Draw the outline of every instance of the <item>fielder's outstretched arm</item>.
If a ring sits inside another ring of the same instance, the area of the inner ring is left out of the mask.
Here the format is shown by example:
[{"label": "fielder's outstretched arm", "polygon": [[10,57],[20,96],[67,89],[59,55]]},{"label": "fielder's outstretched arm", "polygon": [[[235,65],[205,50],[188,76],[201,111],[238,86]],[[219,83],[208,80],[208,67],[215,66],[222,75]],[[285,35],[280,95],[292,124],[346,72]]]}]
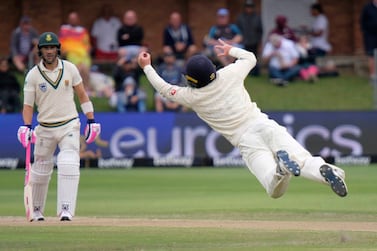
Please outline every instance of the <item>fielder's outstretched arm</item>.
[{"label": "fielder's outstretched arm", "polygon": [[138,61],[139,65],[143,70],[148,80],[157,91],[163,96],[181,104],[179,97],[175,96],[174,99],[175,100],[171,99],[170,95],[172,91],[176,92],[179,89],[185,87],[180,87],[166,82],[165,80],[161,78],[152,66],[151,63],[151,56],[150,54],[145,52],[141,52],[138,57]]}]

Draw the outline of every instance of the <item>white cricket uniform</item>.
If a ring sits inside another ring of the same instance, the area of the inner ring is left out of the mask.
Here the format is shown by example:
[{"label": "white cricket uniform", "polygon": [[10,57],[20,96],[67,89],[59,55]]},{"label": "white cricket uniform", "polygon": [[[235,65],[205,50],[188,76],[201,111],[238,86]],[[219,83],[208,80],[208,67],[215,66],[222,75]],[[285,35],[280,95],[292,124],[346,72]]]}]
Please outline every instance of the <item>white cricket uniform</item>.
[{"label": "white cricket uniform", "polygon": [[81,83],[82,79],[76,66],[69,61],[58,59],[58,65],[53,71],[49,70],[44,66],[42,61],[31,69],[26,76],[24,88],[24,104],[31,106],[36,105],[38,113],[37,120],[39,124],[35,127],[36,139],[34,150],[34,161],[31,171],[31,181],[33,185],[33,203],[36,210],[44,211],[48,185],[53,169],[53,156],[57,147],[59,147],[59,152],[57,161],[58,171],[58,202],[57,209],[58,213],[64,208],[71,212],[74,216],[79,175],[80,123],[74,99],[74,91],[73,87]]},{"label": "white cricket uniform", "polygon": [[321,157],[314,157],[306,150],[288,133],[286,129],[272,120],[257,107],[256,103],[252,102],[248,92],[244,87],[244,80],[250,71],[256,64],[256,59],[253,53],[233,46],[229,54],[237,59],[235,62],[217,71],[216,79],[206,86],[201,88],[183,87],[171,85],[163,80],[150,65],[144,67],[144,71],[149,81],[160,94],[193,110],[212,128],[224,136],[233,146],[238,147],[243,158],[249,170],[254,174],[270,196],[279,197],[283,194],[288,185],[290,176],[285,179],[283,187],[279,182],[281,178],[277,173],[277,161],[275,155],[278,150],[287,150],[292,160],[296,161],[302,170],[301,175],[307,178],[326,184],[319,170],[320,166],[325,163]]}]

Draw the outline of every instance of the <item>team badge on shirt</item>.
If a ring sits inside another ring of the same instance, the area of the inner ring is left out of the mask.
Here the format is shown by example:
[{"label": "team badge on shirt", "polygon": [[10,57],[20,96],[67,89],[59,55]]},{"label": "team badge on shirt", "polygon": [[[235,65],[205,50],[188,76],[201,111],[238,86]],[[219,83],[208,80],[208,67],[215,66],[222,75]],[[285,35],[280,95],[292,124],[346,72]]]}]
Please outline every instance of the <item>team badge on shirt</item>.
[{"label": "team badge on shirt", "polygon": [[170,92],[170,95],[174,96],[176,93],[176,89],[172,89]]},{"label": "team badge on shirt", "polygon": [[39,88],[42,92],[46,92],[47,90],[47,84],[45,83],[41,83],[40,85],[39,83]]}]

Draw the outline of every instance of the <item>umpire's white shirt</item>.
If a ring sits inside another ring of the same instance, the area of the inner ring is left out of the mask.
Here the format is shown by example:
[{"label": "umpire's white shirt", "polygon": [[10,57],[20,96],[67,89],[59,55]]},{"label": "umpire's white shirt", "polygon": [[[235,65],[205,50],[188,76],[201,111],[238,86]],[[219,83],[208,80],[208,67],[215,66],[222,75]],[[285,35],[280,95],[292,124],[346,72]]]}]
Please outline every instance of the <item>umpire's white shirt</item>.
[{"label": "umpire's white shirt", "polygon": [[44,66],[42,61],[31,69],[26,76],[24,88],[24,104],[31,106],[36,105],[38,110],[38,122],[49,123],[54,123],[68,120],[79,116],[78,114],[74,100],[74,91],[73,86],[75,86],[82,82],[82,79],[76,66],[69,61],[58,59],[58,65],[54,70],[50,71]]},{"label": "umpire's white shirt", "polygon": [[244,81],[250,70],[256,65],[256,59],[253,53],[247,51],[242,49],[233,47],[228,54],[238,59],[235,62],[217,71],[216,79],[208,85],[202,88],[198,89],[190,87],[180,87],[175,85],[171,85],[163,80],[150,65],[144,67],[144,71],[148,79],[155,88],[164,96],[171,100],[179,103],[194,110],[198,115],[202,119],[215,130],[221,134],[235,146],[237,146],[242,135],[257,117],[261,116],[268,117],[262,113],[255,103],[251,101],[250,97],[247,91],[244,87]]}]

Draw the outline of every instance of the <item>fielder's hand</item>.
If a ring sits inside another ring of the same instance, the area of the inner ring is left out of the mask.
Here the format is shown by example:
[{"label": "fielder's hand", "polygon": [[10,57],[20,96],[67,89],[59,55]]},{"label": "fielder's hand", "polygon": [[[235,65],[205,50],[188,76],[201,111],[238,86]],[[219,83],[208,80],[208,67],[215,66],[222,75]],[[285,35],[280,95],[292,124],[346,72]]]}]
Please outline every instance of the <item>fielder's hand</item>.
[{"label": "fielder's hand", "polygon": [[229,54],[229,52],[232,47],[233,46],[229,44],[220,39],[218,39],[219,43],[220,43],[219,45],[215,45],[215,47],[216,53],[218,57],[223,56],[228,56]]},{"label": "fielder's hand", "polygon": [[17,133],[17,137],[19,141],[25,149],[30,143],[35,143],[36,137],[31,125],[22,125],[24,126],[20,126]]},{"label": "fielder's hand", "polygon": [[99,135],[101,131],[101,126],[99,123],[95,123],[95,120],[93,119],[88,119],[87,122],[87,124],[84,131],[85,139],[86,143],[90,144],[91,143],[95,141],[95,140]]},{"label": "fielder's hand", "polygon": [[151,55],[149,53],[145,52],[141,52],[138,57],[138,63],[141,68],[144,69],[145,66],[150,65],[151,65]]}]

